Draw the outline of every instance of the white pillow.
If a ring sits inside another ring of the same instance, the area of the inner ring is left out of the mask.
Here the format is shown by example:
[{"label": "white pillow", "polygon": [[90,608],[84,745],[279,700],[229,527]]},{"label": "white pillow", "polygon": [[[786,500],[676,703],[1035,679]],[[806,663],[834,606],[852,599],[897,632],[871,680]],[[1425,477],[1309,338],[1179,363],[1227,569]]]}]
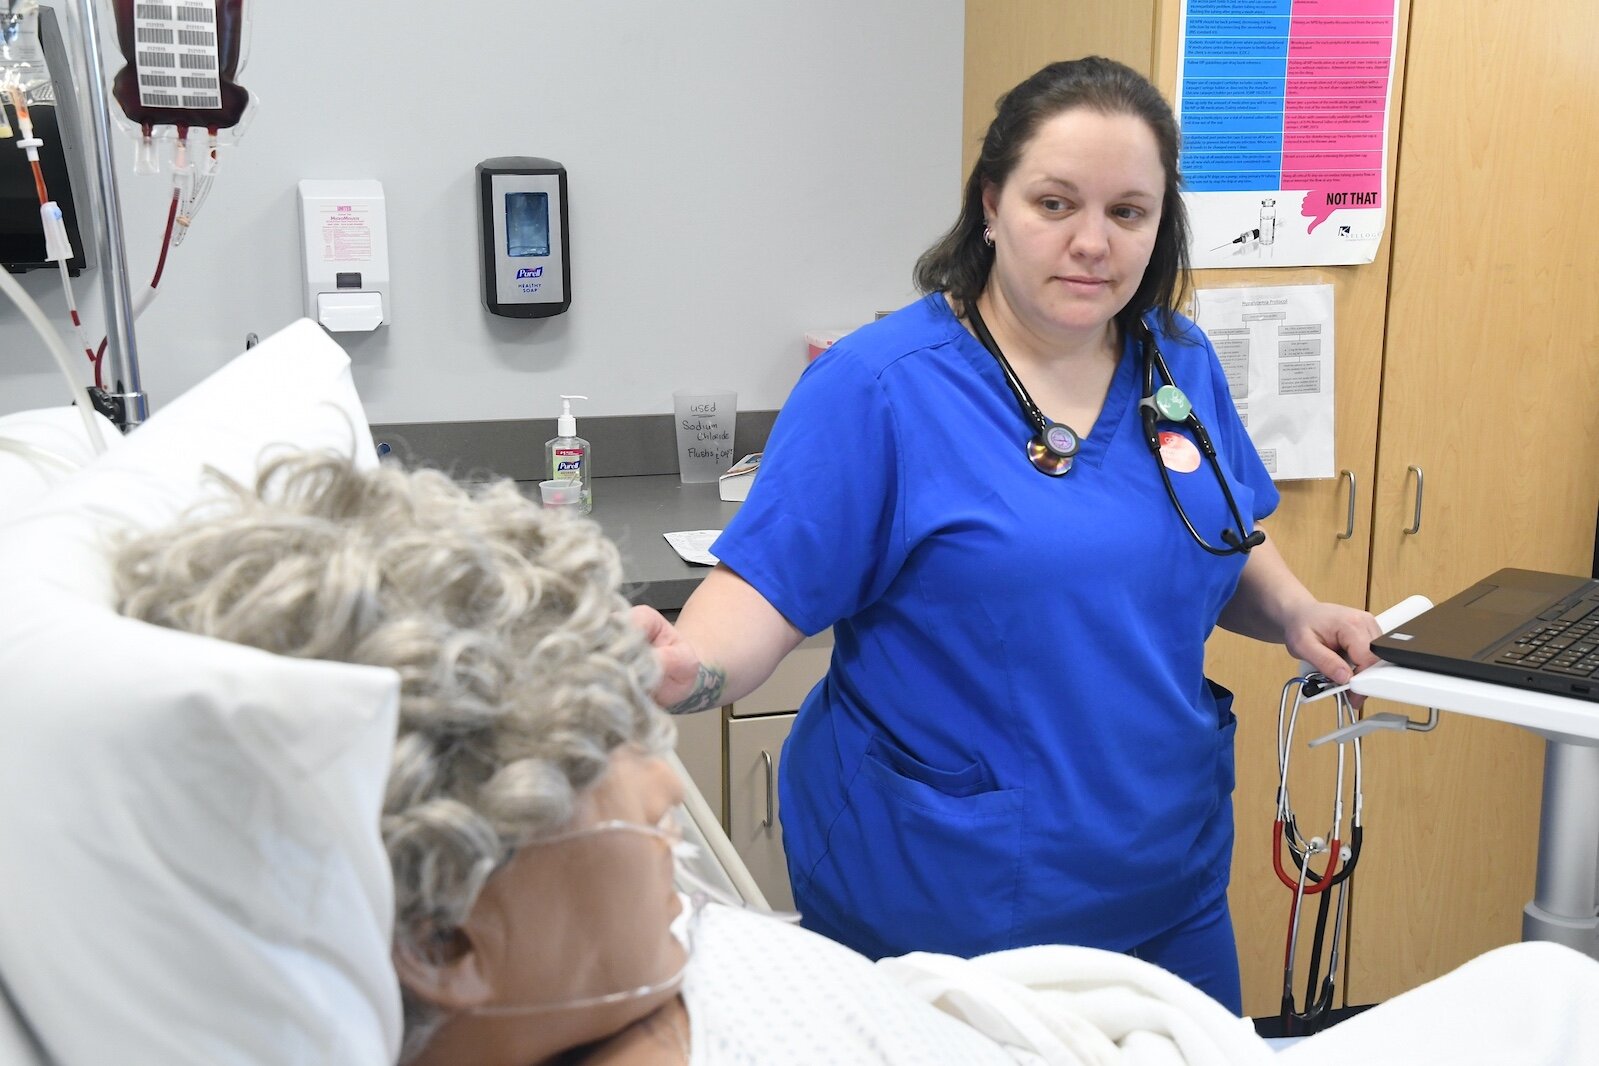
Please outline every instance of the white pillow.
[{"label": "white pillow", "polygon": [[[93,459],[97,452],[89,441],[82,414],[75,408],[69,406],[20,412],[0,417],[0,520],[18,513]],[[103,416],[90,413],[108,450],[120,445],[124,440],[114,424]]]},{"label": "white pillow", "polygon": [[132,621],[115,614],[108,543],[114,531],[159,527],[219,490],[201,473],[207,464],[249,483],[263,456],[286,446],[338,450],[369,466],[377,461],[344,353],[315,325],[303,319],[224,367],[0,530],[0,929],[0,972],[18,1007],[59,1066],[324,1063],[388,1065],[397,1055],[401,1023],[398,991],[389,958],[393,884],[377,826],[397,715],[398,677],[389,670],[291,659]]},{"label": "white pillow", "polygon": [[8,1066],[52,1066],[12,1006],[2,980],[0,982],[0,1062]]}]

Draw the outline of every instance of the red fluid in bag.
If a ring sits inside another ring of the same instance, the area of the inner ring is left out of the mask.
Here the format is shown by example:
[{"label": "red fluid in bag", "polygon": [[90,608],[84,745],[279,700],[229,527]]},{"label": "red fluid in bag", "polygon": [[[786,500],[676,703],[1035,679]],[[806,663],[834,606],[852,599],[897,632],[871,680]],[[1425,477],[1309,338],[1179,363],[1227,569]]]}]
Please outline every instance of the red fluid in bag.
[{"label": "red fluid in bag", "polygon": [[242,50],[244,0],[203,0],[197,3],[180,0],[114,0],[117,36],[126,65],[114,76],[112,94],[126,115],[148,133],[155,126],[175,126],[182,133],[192,126],[212,131],[236,126],[248,107],[249,93],[235,82]]}]

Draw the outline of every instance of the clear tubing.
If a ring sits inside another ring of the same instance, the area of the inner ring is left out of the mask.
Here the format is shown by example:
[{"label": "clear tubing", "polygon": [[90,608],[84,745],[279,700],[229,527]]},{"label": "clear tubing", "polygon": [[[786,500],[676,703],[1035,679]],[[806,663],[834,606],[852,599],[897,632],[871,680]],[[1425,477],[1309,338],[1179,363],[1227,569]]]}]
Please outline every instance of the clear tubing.
[{"label": "clear tubing", "polygon": [[634,988],[606,994],[541,1004],[484,1005],[472,1008],[467,1013],[488,1017],[516,1017],[610,1005],[648,997],[680,987],[692,957],[693,931],[699,917],[697,908],[690,918],[685,942],[684,963],[675,972],[662,980]]},{"label": "clear tubing", "polygon": [[70,275],[65,259],[58,259],[59,274],[76,342],[93,364],[94,359],[93,350],[88,346],[82,325],[75,298],[70,282]]},{"label": "clear tubing", "polygon": [[33,462],[43,461],[55,465],[67,473],[72,473],[81,468],[82,464],[29,442],[0,437],[0,452],[7,452],[21,456]]},{"label": "clear tubing", "polygon": [[518,1017],[623,1003],[671,991],[681,985],[693,953],[695,935],[706,905],[721,902],[787,921],[796,921],[800,916],[791,912],[775,913],[760,908],[746,907],[737,899],[727,900],[726,894],[706,885],[696,876],[687,871],[687,862],[699,849],[682,840],[675,815],[670,814],[654,827],[623,821],[609,821],[531,842],[523,848],[541,848],[618,832],[651,838],[672,850],[673,879],[679,891],[679,899],[686,899],[685,913],[673,924],[673,933],[683,950],[683,961],[668,974],[621,989],[544,1002],[517,1002],[485,1004],[467,1009],[467,1013],[490,1017]]},{"label": "clear tubing", "polygon": [[[622,1003],[666,992],[681,986],[693,949],[694,934],[707,897],[699,895],[688,897],[688,912],[672,922],[672,933],[682,949],[682,961],[664,975],[639,975],[624,988],[541,1002],[517,1002],[484,1004],[469,1008],[466,1013],[492,1017],[512,1017],[534,1015]],[[636,906],[642,898],[622,871],[636,866],[629,858],[567,855],[548,857],[546,869],[567,871],[577,878],[616,874],[603,885],[579,887],[576,882],[563,883],[558,876],[539,884],[563,905],[573,905],[575,891],[598,906],[586,915],[587,919],[613,922],[622,911]],[[514,850],[508,862],[516,862],[518,854],[581,841],[586,848],[616,848],[617,834],[645,839],[671,857],[674,870],[680,864],[677,849],[683,843],[676,817],[668,813],[656,826],[613,819],[529,842]],[[514,939],[515,932],[504,934]]]},{"label": "clear tubing", "polygon": [[108,448],[100,426],[87,406],[87,390],[74,365],[66,345],[43,311],[7,270],[0,270],[0,290],[4,290],[40,336],[68,383],[70,393],[86,428],[89,442],[97,453],[102,453]]}]

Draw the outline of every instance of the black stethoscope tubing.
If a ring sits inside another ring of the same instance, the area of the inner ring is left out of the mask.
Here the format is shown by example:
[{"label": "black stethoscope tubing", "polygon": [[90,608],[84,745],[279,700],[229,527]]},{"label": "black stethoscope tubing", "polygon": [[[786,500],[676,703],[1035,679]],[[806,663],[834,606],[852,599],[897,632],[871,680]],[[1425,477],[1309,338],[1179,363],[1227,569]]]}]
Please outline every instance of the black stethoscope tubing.
[{"label": "black stethoscope tubing", "polygon": [[[1352,878],[1363,850],[1363,765],[1360,738],[1354,737],[1354,803],[1351,838],[1346,849],[1329,848],[1334,853],[1325,872],[1319,874],[1309,866],[1314,844],[1303,840],[1288,794],[1288,761],[1295,725],[1302,702],[1333,686],[1326,676],[1315,673],[1291,680],[1283,689],[1278,711],[1278,753],[1279,767],[1277,828],[1281,831],[1282,842],[1273,841],[1273,864],[1278,878],[1294,892],[1285,957],[1280,1011],[1285,1035],[1303,1035],[1318,1031],[1326,1021],[1334,999],[1341,931],[1352,905]],[[1308,894],[1320,894],[1302,1009],[1296,1011],[1292,983],[1301,901]],[[1331,835],[1336,846],[1342,809],[1343,750],[1340,746]],[[1360,716],[1341,693],[1336,695],[1337,721],[1341,725],[1358,721]],[[1333,917],[1332,951],[1325,976],[1320,973],[1329,917]],[[1284,846],[1297,870],[1291,875],[1279,862]],[[1291,713],[1287,707],[1289,694],[1298,690]],[[1347,962],[1345,966],[1347,999]]]},{"label": "black stethoscope tubing", "polygon": [[[1142,371],[1140,410],[1144,435],[1169,498],[1182,523],[1197,544],[1210,554],[1221,556],[1248,552],[1266,540],[1264,531],[1245,532],[1245,524],[1208,433],[1174,381],[1147,322],[1139,318]],[[1163,420],[1186,426],[1195,438],[1218,483],[1235,526],[1219,534],[1226,547],[1219,548],[1207,542],[1193,524],[1175,489],[1160,453],[1158,423]],[[1070,469],[1081,440],[1072,428],[1047,418],[1034,402],[990,332],[973,299],[967,306],[967,316],[977,337],[1002,368],[1004,379],[1036,435],[1028,443],[1028,454],[1035,468],[1050,476],[1064,476]],[[1158,391],[1155,384],[1157,370],[1166,385]],[[1156,395],[1170,392],[1163,398],[1169,409],[1164,411]],[[1180,407],[1180,415],[1169,408]]]},{"label": "black stethoscope tubing", "polygon": [[[1248,552],[1266,540],[1263,531],[1244,532],[1245,523],[1222,469],[1216,450],[1205,427],[1183,398],[1183,406],[1188,408],[1185,417],[1178,419],[1162,413],[1156,399],[1155,375],[1157,368],[1166,385],[1176,390],[1176,384],[1155,341],[1152,328],[1140,317],[1139,324],[1143,333],[1140,343],[1143,366],[1143,386],[1139,407],[1145,437],[1168,495],[1181,520],[1198,545],[1209,553],[1220,556]],[[1158,422],[1163,418],[1186,426],[1195,437],[1224,497],[1234,524],[1233,528],[1222,529],[1220,536],[1227,547],[1218,548],[1208,543],[1197,531],[1176,494],[1167,467],[1161,459]]]}]

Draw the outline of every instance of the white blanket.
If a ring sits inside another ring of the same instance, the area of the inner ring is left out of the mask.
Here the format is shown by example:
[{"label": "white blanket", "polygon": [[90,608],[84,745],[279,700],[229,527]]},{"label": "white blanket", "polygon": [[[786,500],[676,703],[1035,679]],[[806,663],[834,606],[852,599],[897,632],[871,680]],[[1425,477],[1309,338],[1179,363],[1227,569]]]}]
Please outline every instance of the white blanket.
[{"label": "white blanket", "polygon": [[881,961],[878,968],[916,996],[958,1018],[1007,1048],[1018,1062],[1066,1066],[1324,1066],[1447,1063],[1451,1066],[1525,1066],[1599,1063],[1599,963],[1567,948],[1545,943],[1527,943],[1496,949],[1453,972],[1273,1056],[1248,1023],[1182,980],[1141,960],[1082,948],[1036,947],[993,954],[969,961],[922,953]]},{"label": "white blanket", "polygon": [[1599,1063],[1599,962],[1568,948],[1545,942],[1527,942],[1495,949],[1472,960],[1457,969],[1284,1051],[1277,1060],[1280,1066],[1355,1066],[1410,1066],[1435,1062],[1452,1066],[1585,1066]]},{"label": "white blanket", "polygon": [[1232,1015],[1224,1006],[1168,971],[1129,956],[1079,947],[1048,946],[1025,948],[985,955],[969,961],[942,955],[916,953],[881,961],[877,967],[913,994],[970,1025],[1007,1048],[1018,1062],[1066,1066],[1249,1066],[1274,1063],[1273,1055],[1248,1021]]}]

